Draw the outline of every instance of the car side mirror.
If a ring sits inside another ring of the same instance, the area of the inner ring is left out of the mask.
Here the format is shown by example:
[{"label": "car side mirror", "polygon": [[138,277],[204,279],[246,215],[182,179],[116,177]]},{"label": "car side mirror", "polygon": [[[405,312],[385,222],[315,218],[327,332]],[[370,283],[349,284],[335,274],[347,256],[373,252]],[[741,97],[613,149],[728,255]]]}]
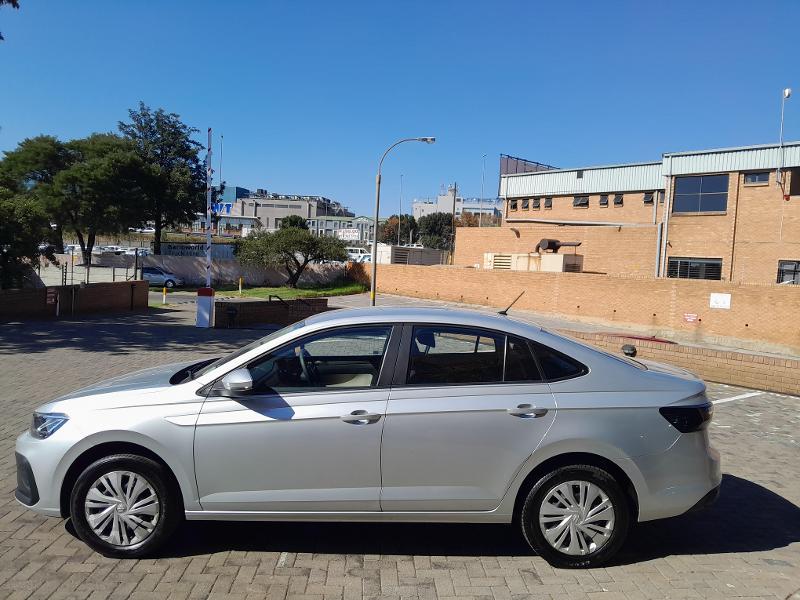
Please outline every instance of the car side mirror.
[{"label": "car side mirror", "polygon": [[252,377],[248,369],[244,368],[240,368],[227,373],[221,380],[223,390],[226,396],[233,396],[246,395],[253,390],[253,382]]}]

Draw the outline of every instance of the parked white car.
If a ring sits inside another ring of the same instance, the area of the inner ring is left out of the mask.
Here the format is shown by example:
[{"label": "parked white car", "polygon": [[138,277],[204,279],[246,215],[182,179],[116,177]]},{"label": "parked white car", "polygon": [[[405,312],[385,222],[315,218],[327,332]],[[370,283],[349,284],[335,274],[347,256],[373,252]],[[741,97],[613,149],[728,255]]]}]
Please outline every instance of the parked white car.
[{"label": "parked white car", "polygon": [[345,247],[349,260],[353,262],[363,262],[364,256],[369,257],[370,253],[368,249],[360,247]]}]

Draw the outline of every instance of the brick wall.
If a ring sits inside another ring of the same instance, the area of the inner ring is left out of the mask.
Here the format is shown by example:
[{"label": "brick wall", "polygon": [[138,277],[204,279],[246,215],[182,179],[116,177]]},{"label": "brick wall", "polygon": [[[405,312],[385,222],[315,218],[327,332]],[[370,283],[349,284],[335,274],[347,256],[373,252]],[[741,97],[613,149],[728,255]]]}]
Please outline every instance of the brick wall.
[{"label": "brick wall", "polygon": [[[600,226],[561,226],[550,224],[512,223],[505,226],[492,228],[460,227],[456,229],[456,239],[454,264],[464,266],[483,265],[483,255],[487,252],[533,252],[537,243],[543,238],[583,242],[574,252],[584,255],[584,271],[614,274],[649,276],[654,275],[657,232],[654,225],[614,227]],[[572,253],[572,248],[564,248],[561,252]]]},{"label": "brick wall", "polygon": [[51,318],[56,316],[56,305],[47,303],[48,290],[53,291],[58,298],[60,317],[110,311],[119,311],[145,309],[148,305],[148,285],[145,281],[92,283],[84,286],[55,286],[30,290],[13,290],[0,292],[0,319],[6,320],[23,317],[32,318]]},{"label": "brick wall", "polygon": [[[630,278],[591,274],[491,271],[453,266],[432,266],[378,265],[378,292],[499,307],[507,305],[521,292],[526,291],[516,304],[517,308],[573,318],[606,325],[612,330],[617,324],[653,335],[694,343],[718,344],[758,351],[793,353],[800,351],[800,329],[796,325],[800,307],[800,287],[673,279]],[[711,292],[731,293],[731,309],[709,309],[709,296]],[[363,280],[369,276],[365,269],[360,276],[354,267],[350,272]],[[697,315],[693,321],[687,321],[687,315]]]},{"label": "brick wall", "polygon": [[[328,298],[310,298],[281,301],[255,300],[219,300],[215,302],[214,326],[218,328],[240,327],[259,324],[270,324],[283,326],[291,324],[318,313],[328,311]],[[235,311],[231,315],[228,310]]]},{"label": "brick wall", "polygon": [[[544,196],[540,197],[540,209],[533,209],[532,199],[528,199],[528,209],[523,208],[523,198],[515,198],[505,201],[505,219],[511,227],[515,224],[511,222],[518,219],[546,219],[572,221],[579,221],[584,220],[629,223],[653,223],[653,205],[644,205],[644,191],[623,193],[623,206],[614,206],[614,193],[608,194],[608,207],[600,207],[600,194],[589,194],[589,208],[573,207],[574,195],[552,197],[552,208],[548,209],[544,207]],[[508,206],[516,200],[517,210],[511,210]],[[658,217],[661,213],[662,205],[657,205]],[[657,191],[654,195],[654,203],[658,201]]]},{"label": "brick wall", "polygon": [[621,336],[569,331],[562,331],[567,335],[609,351],[619,353],[623,344],[634,344],[637,349],[637,357],[671,364],[684,368],[699,375],[705,380],[771,391],[800,395],[800,360],[787,359],[750,353],[725,351],[647,340],[632,339]]}]

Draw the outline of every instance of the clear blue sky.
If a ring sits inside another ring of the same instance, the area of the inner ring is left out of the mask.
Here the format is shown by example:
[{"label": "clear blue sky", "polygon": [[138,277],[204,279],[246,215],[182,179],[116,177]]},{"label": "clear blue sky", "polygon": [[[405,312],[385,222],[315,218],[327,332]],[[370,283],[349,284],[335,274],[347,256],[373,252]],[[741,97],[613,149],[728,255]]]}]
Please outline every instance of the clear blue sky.
[{"label": "clear blue sky", "polygon": [[180,114],[187,123],[225,136],[223,176],[231,184],[286,193],[326,195],[364,214],[372,211],[376,163],[383,149],[399,137],[435,135],[436,145],[407,144],[395,150],[384,167],[383,214],[396,211],[401,172],[406,199],[435,195],[441,184],[455,180],[466,195],[480,194],[481,156],[487,154],[486,195],[496,192],[499,153],[505,153],[565,167],[659,159],[661,152],[772,142],[777,141],[781,88],[793,86],[797,94],[787,103],[786,138],[800,139],[800,38],[793,29],[800,20],[800,1],[650,2],[380,1],[110,1],[52,2],[21,0],[21,9],[0,8],[0,29],[7,40],[0,44],[0,150],[12,149],[23,138],[46,132],[67,139],[113,128],[139,100]]}]

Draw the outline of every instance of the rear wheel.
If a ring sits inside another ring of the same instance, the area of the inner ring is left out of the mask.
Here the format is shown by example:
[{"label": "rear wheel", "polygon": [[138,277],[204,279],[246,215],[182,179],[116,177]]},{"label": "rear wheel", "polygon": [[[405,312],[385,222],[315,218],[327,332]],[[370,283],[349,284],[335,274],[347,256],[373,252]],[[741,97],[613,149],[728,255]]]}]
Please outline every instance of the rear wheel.
[{"label": "rear wheel", "polygon": [[570,568],[594,567],[605,563],[617,553],[626,539],[630,521],[629,503],[624,491],[614,478],[605,470],[589,465],[574,465],[562,467],[541,478],[528,493],[521,514],[521,524],[526,540],[536,552],[554,566]]},{"label": "rear wheel", "polygon": [[122,454],[102,458],[87,467],[79,477],[72,491],[70,502],[70,513],[77,535],[88,545],[105,556],[124,558],[136,558],[149,555],[165,542],[181,520],[180,508],[176,493],[171,488],[165,468],[154,460],[136,455]]}]

